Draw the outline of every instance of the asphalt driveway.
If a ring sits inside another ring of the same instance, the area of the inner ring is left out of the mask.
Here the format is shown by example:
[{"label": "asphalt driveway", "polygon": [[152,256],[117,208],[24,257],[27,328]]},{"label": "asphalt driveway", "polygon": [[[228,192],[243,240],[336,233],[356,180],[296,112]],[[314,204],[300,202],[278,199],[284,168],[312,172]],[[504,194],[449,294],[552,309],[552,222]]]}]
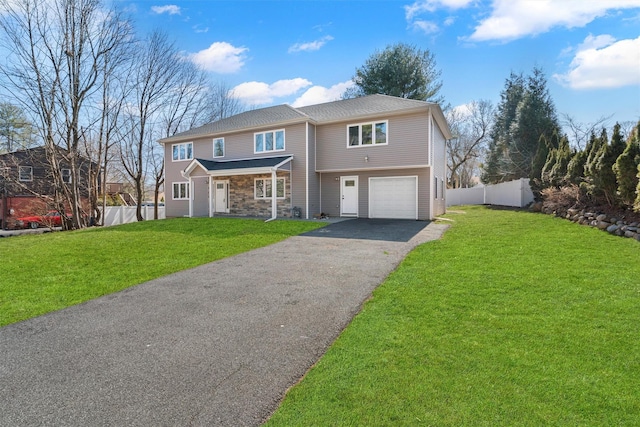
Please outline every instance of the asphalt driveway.
[{"label": "asphalt driveway", "polygon": [[297,382],[318,359],[357,312],[373,290],[416,245],[440,237],[447,226],[423,222],[423,227],[408,241],[377,240],[356,238],[297,236],[276,244],[151,281],[118,293],[0,329],[0,426],[258,426],[276,409],[288,388]]}]

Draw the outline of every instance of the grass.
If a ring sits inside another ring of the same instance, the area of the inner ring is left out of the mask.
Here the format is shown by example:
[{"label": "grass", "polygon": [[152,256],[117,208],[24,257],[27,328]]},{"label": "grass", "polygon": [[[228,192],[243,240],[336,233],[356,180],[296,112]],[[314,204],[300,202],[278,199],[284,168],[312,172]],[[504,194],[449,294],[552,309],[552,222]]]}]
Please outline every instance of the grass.
[{"label": "grass", "polygon": [[0,280],[0,326],[20,321],[124,289],[158,277],[277,242],[291,236],[320,227],[319,223],[295,221],[277,221],[266,223],[260,220],[212,218],[175,219],[143,222],[107,228],[100,228],[69,232],[22,236],[0,239],[0,258],[2,265]]},{"label": "grass", "polygon": [[266,426],[541,426],[585,426],[640,425],[640,244],[634,240],[618,238],[597,230],[541,214],[466,206],[463,214],[448,214],[455,221],[442,240],[425,244],[415,249],[374,293],[361,312],[302,381],[291,390]]}]

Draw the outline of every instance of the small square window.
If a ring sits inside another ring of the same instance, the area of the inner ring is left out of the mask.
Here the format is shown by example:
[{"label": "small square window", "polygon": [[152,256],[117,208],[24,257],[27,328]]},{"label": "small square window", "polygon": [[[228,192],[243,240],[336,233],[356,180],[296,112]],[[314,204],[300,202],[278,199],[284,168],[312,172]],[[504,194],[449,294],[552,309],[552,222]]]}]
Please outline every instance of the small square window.
[{"label": "small square window", "polygon": [[33,168],[30,166],[19,166],[19,181],[27,182],[29,181],[33,181]]}]

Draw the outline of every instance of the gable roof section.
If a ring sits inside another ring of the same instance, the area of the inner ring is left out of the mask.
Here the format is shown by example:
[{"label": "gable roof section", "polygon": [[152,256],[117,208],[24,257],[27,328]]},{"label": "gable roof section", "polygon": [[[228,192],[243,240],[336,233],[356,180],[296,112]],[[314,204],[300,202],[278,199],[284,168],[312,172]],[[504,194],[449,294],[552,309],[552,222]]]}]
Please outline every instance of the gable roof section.
[{"label": "gable roof section", "polygon": [[402,114],[421,111],[426,112],[431,111],[443,133],[447,139],[451,138],[450,131],[443,114],[438,104],[378,94],[295,108],[286,104],[249,111],[204,125],[160,140],[160,143],[187,141],[192,138],[198,138],[217,135],[269,126],[284,126],[290,124],[308,122],[320,124],[351,120],[356,121],[383,115]]},{"label": "gable roof section", "polygon": [[160,140],[161,143],[187,140],[192,137],[201,137],[209,135],[215,135],[268,126],[280,126],[287,124],[306,121],[309,118],[301,112],[288,105],[287,104],[246,111],[230,117],[218,120]]},{"label": "gable roof section", "polygon": [[435,104],[409,99],[378,94],[366,96],[301,107],[297,109],[306,114],[319,123],[325,123],[337,121],[341,121],[397,112],[400,113],[416,110],[425,110]]},{"label": "gable roof section", "polygon": [[183,177],[188,177],[195,168],[199,166],[205,170],[208,175],[216,176],[231,175],[241,175],[267,173],[273,172],[293,160],[293,156],[281,156],[265,158],[224,161],[220,161],[201,159],[197,158],[192,161],[183,172]]}]

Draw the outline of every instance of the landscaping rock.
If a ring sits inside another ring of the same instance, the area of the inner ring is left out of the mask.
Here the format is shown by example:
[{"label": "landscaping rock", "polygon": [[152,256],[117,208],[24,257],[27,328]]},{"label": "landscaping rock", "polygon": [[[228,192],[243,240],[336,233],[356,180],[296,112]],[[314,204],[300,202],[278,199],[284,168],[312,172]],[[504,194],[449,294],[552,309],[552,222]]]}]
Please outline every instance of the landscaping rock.
[{"label": "landscaping rock", "polygon": [[606,231],[610,233],[615,233],[621,227],[617,226],[619,225],[613,224],[606,227]]},{"label": "landscaping rock", "polygon": [[606,220],[607,216],[604,214],[599,214],[601,215],[597,215],[595,219],[597,220],[595,221],[604,222]]},{"label": "landscaping rock", "polygon": [[606,230],[611,224],[605,221],[601,220],[596,220],[596,227],[602,230]]}]

